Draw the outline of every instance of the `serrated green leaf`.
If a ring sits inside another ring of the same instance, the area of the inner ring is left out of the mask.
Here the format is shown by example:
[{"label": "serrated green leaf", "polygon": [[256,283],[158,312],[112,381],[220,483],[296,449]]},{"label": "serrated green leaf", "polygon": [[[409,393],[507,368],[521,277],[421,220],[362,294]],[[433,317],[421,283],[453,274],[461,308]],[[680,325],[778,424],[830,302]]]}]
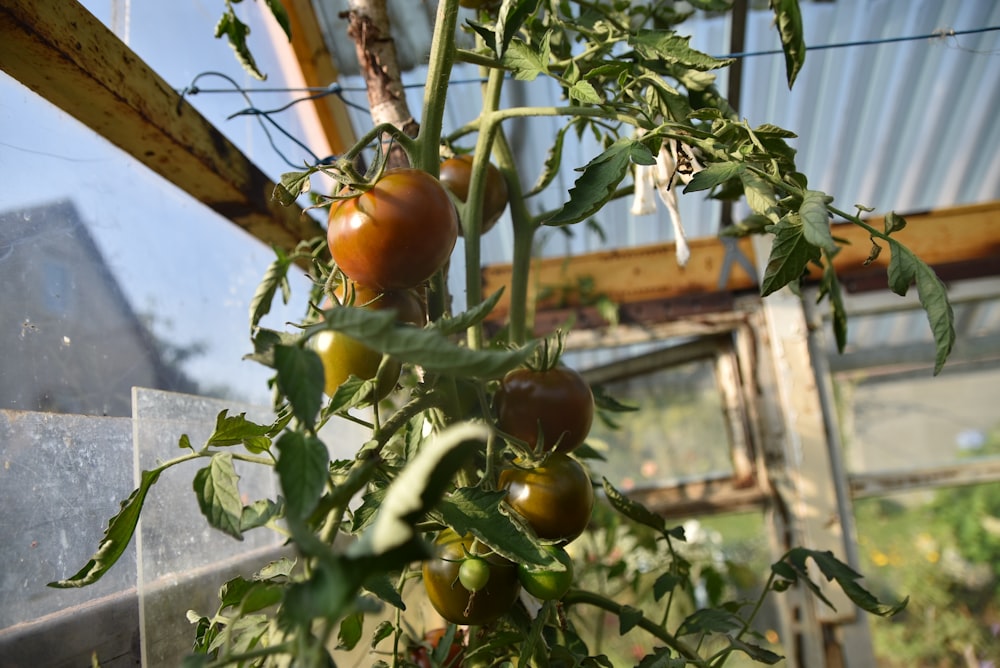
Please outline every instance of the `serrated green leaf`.
[{"label": "serrated green leaf", "polygon": [[595,88],[590,82],[584,80],[580,80],[570,86],[568,93],[570,99],[576,100],[585,104],[598,105],[604,101]]},{"label": "serrated green leaf", "polygon": [[262,581],[271,580],[284,580],[291,576],[293,570],[296,564],[295,560],[285,557],[283,557],[270,562],[260,569],[254,574],[253,579]]},{"label": "serrated green leaf", "polygon": [[830,300],[831,316],[831,321],[838,350],[842,354],[846,346],[848,331],[848,318],[840,282],[832,262],[829,258],[824,266],[823,276],[821,280],[819,298],[825,296]]},{"label": "serrated green leaf", "polygon": [[274,357],[278,389],[288,400],[294,414],[308,429],[313,427],[322,402],[324,383],[324,369],[320,356],[312,349],[296,346],[279,345],[274,348]]},{"label": "serrated green leaf", "polygon": [[654,513],[641,504],[627,497],[614,487],[607,478],[603,478],[603,486],[608,500],[615,509],[623,515],[641,524],[651,528],[661,533],[665,531],[666,525],[663,517]]},{"label": "serrated green leaf", "polygon": [[806,56],[806,49],[801,12],[798,0],[769,0],[775,17],[775,23],[782,45],[786,67],[786,78],[789,89],[791,89],[798,74],[804,64]]},{"label": "serrated green leaf", "polygon": [[637,626],[643,618],[642,611],[633,607],[628,605],[622,606],[618,615],[619,619],[619,634],[624,635]]},{"label": "serrated green leaf", "polygon": [[774,228],[774,241],[761,285],[761,296],[766,296],[791,283],[800,279],[810,261],[820,261],[820,249],[806,242],[802,224],[797,222],[797,216],[791,216],[782,219]]},{"label": "serrated green leaf", "polygon": [[504,289],[502,287],[477,305],[453,317],[444,317],[433,323],[433,327],[447,337],[462,333],[485,320],[495,307],[503,293]]},{"label": "serrated green leaf", "polygon": [[523,81],[532,81],[540,75],[545,74],[548,66],[547,59],[543,59],[547,54],[537,51],[520,41],[516,41],[510,45],[504,54],[501,61],[504,67],[511,70],[515,79]]},{"label": "serrated green leaf", "polygon": [[647,29],[637,31],[629,36],[628,43],[643,58],[649,60],[660,60],[668,63],[679,64],[691,69],[703,71],[718,69],[726,66],[731,63],[733,59],[718,59],[690,47],[690,37],[682,36],[670,31]]},{"label": "serrated green leaf", "polygon": [[278,289],[282,290],[283,299],[286,304],[290,297],[290,287],[288,281],[287,274],[292,262],[282,250],[276,249],[277,257],[269,266],[261,282],[258,286],[251,300],[249,313],[251,331],[259,325],[261,319],[270,312],[273,301]]},{"label": "serrated green leaf", "polygon": [[715,187],[739,176],[746,169],[743,162],[719,162],[710,164],[703,169],[694,174],[691,180],[684,188],[684,193],[689,192],[705,190]]},{"label": "serrated green leaf", "polygon": [[239,609],[242,614],[253,613],[275,604],[281,600],[281,588],[271,583],[247,580],[238,576],[228,581],[221,586],[219,592],[220,605],[219,609],[220,613],[230,607]]},{"label": "serrated green leaf", "polygon": [[329,457],[326,446],[318,438],[298,432],[290,431],[281,435],[276,443],[278,454],[276,469],[285,500],[286,513],[299,518],[307,517],[316,505],[327,482]]},{"label": "serrated green leaf", "polygon": [[538,8],[539,0],[505,0],[498,13],[495,29],[495,42],[498,47],[497,55],[501,57],[505,56],[507,50],[518,31],[528,18],[534,15]]},{"label": "serrated green leaf", "polygon": [[164,467],[148,471],[143,471],[140,478],[140,484],[122,504],[119,512],[111,518],[96,552],[80,570],[69,578],[52,582],[46,586],[57,588],[75,588],[89,585],[99,580],[117,561],[124,552],[132,538],[146,497],[150,488],[156,482]]},{"label": "serrated green leaf", "polygon": [[784,657],[771,651],[756,645],[740,640],[736,638],[730,637],[729,640],[731,647],[746,654],[756,662],[768,665],[773,665],[781,661]]},{"label": "serrated green leaf", "polygon": [[401,361],[418,365],[428,372],[445,375],[464,376],[488,379],[501,376],[507,371],[520,365],[533,353],[534,344],[514,350],[487,349],[473,350],[457,344],[433,328],[423,329],[396,323],[393,312],[349,307],[337,307],[324,312],[326,322],[308,327],[304,335],[311,336],[325,328],[337,330],[365,343],[370,348],[389,354]]},{"label": "serrated green leaf", "polygon": [[267,450],[270,444],[269,434],[271,433],[272,425],[261,425],[246,419],[246,412],[241,413],[237,416],[228,416],[228,409],[224,409],[217,416],[215,429],[206,442],[208,447],[223,447],[243,444],[250,452],[259,453]]},{"label": "serrated green leaf", "polygon": [[285,332],[281,332],[264,328],[259,328],[252,339],[254,346],[254,352],[244,356],[244,359],[252,360],[270,368],[275,368],[274,351],[278,345],[292,346],[297,344],[302,335]]},{"label": "serrated green leaf", "polygon": [[777,223],[780,218],[776,210],[776,199],[774,190],[772,185],[757,174],[749,170],[745,170],[740,175],[743,186],[747,204],[755,214],[764,218],[772,223]]},{"label": "serrated green leaf", "polygon": [[[908,598],[896,604],[891,605],[880,602],[877,598],[861,586],[858,582],[863,576],[846,564],[835,557],[832,552],[814,550],[800,547],[791,549],[785,556],[784,561],[792,566],[800,575],[800,581],[806,580],[806,560],[812,558],[828,581],[834,581],[854,603],[867,612],[881,616],[892,616],[906,607]],[[829,605],[829,601],[821,597]]]},{"label": "serrated green leaf", "polygon": [[378,624],[372,636],[370,647],[374,650],[381,641],[394,635],[396,628],[394,624],[386,620],[384,620]]},{"label": "serrated green leaf", "polygon": [[677,586],[681,584],[682,579],[675,574],[669,571],[663,573],[654,581],[653,590],[655,600],[659,601],[664,596],[674,590]]},{"label": "serrated green leaf", "polygon": [[559,173],[562,159],[562,154],[566,132],[571,127],[567,125],[560,128],[557,133],[554,143],[549,149],[541,172],[536,180],[534,186],[523,196],[526,198],[538,194],[548,187]]},{"label": "serrated green leaf", "polygon": [[290,42],[292,38],[292,31],[289,16],[281,0],[265,0],[265,1],[271,12]]},{"label": "serrated green leaf", "polygon": [[194,477],[193,485],[201,511],[211,526],[237,539],[242,541],[241,522],[243,507],[238,487],[239,476],[236,472],[231,452],[219,452],[212,456],[209,465],[197,471]]},{"label": "serrated green leaf", "polygon": [[916,282],[920,303],[927,315],[935,343],[936,351],[934,374],[939,374],[952,350],[956,339],[954,324],[954,313],[948,296],[946,287],[930,266],[924,262],[905,246],[890,237],[891,258],[888,269],[889,287],[898,294],[904,297],[911,283]]},{"label": "serrated green leaf", "polygon": [[460,488],[440,501],[438,509],[443,521],[460,535],[472,534],[498,554],[517,563],[547,565],[551,560],[547,553],[519,529],[518,525],[500,510],[501,503],[506,496],[506,491],[488,491],[477,488]]},{"label": "serrated green leaf", "polygon": [[570,199],[561,208],[543,221],[546,226],[561,226],[578,222],[596,213],[611,197],[628,172],[631,161],[630,156],[636,142],[627,138],[621,138],[582,168],[582,173],[569,192]]},{"label": "serrated green leaf", "polygon": [[802,222],[804,239],[809,243],[832,253],[837,251],[838,247],[833,238],[830,226],[830,215],[827,205],[834,199],[820,191],[806,190],[799,211],[799,215]]},{"label": "serrated green leaf", "polygon": [[214,33],[216,39],[225,35],[238,60],[245,70],[258,80],[263,80],[267,77],[260,72],[246,42],[246,38],[250,32],[250,28],[237,17],[233,9],[229,6],[216,25]]},{"label": "serrated green leaf", "polygon": [[683,620],[677,631],[678,636],[694,633],[718,633],[722,634],[741,629],[744,621],[737,615],[725,610],[712,608],[708,608],[696,611]]},{"label": "serrated green leaf", "polygon": [[264,526],[273,519],[281,515],[281,505],[269,499],[261,499],[242,509],[240,520],[240,530],[243,532],[259,527]]},{"label": "serrated green leaf", "polygon": [[426,441],[415,457],[406,465],[387,489],[384,500],[374,521],[348,549],[347,554],[353,558],[377,557],[412,542],[416,535],[414,524],[439,501],[455,473],[485,441],[490,434],[484,425],[465,422],[453,425]]},{"label": "serrated green leaf", "polygon": [[376,596],[381,600],[401,610],[406,610],[406,606],[399,592],[386,573],[380,573],[368,578],[365,582],[363,588]]},{"label": "serrated green leaf", "polygon": [[342,619],[339,627],[337,644],[336,649],[349,651],[355,648],[363,635],[364,614],[361,612],[355,612]]}]

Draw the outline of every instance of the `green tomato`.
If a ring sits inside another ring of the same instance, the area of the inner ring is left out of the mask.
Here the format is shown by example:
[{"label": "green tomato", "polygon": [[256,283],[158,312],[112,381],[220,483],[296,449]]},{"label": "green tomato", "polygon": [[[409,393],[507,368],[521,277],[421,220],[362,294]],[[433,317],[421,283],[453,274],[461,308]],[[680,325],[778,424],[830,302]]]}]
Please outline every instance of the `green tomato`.
[{"label": "green tomato", "polygon": [[519,564],[519,579],[524,589],[533,596],[544,601],[561,599],[572,585],[574,578],[574,568],[572,559],[563,548],[556,546],[549,546],[545,549],[554,559],[565,565],[565,570],[561,571],[547,570],[525,564]]},{"label": "green tomato", "polygon": [[490,567],[485,560],[477,557],[469,557],[460,564],[458,576],[462,586],[471,592],[477,592],[484,588],[488,582],[490,577]]}]

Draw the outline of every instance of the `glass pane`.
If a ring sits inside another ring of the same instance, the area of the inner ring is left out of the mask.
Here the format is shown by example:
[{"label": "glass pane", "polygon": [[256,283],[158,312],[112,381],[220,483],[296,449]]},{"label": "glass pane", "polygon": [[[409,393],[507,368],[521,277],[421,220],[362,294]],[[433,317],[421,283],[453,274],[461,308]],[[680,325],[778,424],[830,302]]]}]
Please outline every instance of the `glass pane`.
[{"label": "glass pane", "polygon": [[684,478],[714,476],[732,473],[729,435],[724,414],[723,402],[716,379],[714,359],[701,359],[604,385],[605,391],[617,400],[637,407],[638,411],[612,414],[620,428],[612,428],[597,418],[586,442],[606,455],[607,462],[594,462],[594,469],[624,490],[643,487]]},{"label": "glass pane", "polygon": [[857,473],[916,468],[953,464],[962,456],[984,452],[988,434],[1000,424],[996,409],[996,399],[1000,383],[1000,365],[984,363],[976,365],[949,365],[935,378],[926,370],[918,374],[901,374],[886,376],[863,374],[842,374],[835,378],[846,464],[850,472]]}]

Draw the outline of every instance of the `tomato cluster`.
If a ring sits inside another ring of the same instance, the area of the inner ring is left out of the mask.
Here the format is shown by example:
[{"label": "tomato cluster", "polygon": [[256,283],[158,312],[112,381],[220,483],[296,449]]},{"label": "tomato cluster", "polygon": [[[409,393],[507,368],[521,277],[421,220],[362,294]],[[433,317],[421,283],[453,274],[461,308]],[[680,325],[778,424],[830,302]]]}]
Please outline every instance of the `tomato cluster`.
[{"label": "tomato cluster", "polygon": [[[436,555],[424,562],[422,570],[424,586],[431,604],[444,619],[455,624],[469,624],[478,625],[493,621],[508,611],[517,599],[520,589],[518,565],[490,551],[470,536],[460,536],[451,529],[445,529],[439,535],[434,545]],[[474,591],[469,591],[459,573],[468,562],[477,563],[476,574],[480,581],[469,583],[478,586]]]}]

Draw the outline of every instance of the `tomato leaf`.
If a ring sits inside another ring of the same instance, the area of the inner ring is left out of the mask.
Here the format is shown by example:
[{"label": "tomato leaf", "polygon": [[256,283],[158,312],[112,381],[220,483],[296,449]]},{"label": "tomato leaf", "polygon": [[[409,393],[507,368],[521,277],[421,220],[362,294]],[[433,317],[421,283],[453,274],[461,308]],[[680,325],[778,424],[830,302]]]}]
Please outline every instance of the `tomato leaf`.
[{"label": "tomato leaf", "polygon": [[281,505],[269,499],[261,499],[248,506],[243,507],[240,518],[239,527],[240,531],[244,532],[257,527],[264,526],[271,520],[280,515],[281,511]]},{"label": "tomato leaf", "polygon": [[834,254],[839,248],[833,238],[830,226],[830,215],[827,205],[834,199],[820,191],[806,190],[803,196],[803,200],[799,210],[799,215],[803,225],[803,236],[807,242]]},{"label": "tomato leaf", "polygon": [[[446,375],[465,376],[488,379],[495,378],[520,365],[533,353],[534,345],[512,350],[487,349],[474,350],[458,345],[434,328],[423,329],[396,323],[392,312],[349,307],[337,307],[324,312],[325,322],[306,327],[305,336],[311,336],[325,328],[334,329],[362,341],[371,348],[391,355],[401,361],[418,365],[428,372]],[[481,314],[477,310],[475,318]]]},{"label": "tomato leaf", "polygon": [[413,525],[437,504],[456,471],[467,462],[475,449],[479,448],[489,435],[484,425],[467,422],[454,425],[425,442],[414,458],[404,467],[388,488],[378,513],[373,522],[347,550],[347,554],[353,558],[362,558],[382,555],[411,542],[417,536]]},{"label": "tomato leaf", "polygon": [[731,647],[748,655],[755,662],[769,665],[773,665],[781,661],[784,657],[764,648],[738,639],[734,637],[729,637],[729,642]]},{"label": "tomato leaf", "polygon": [[251,29],[237,17],[232,7],[230,5],[220,18],[215,27],[214,36],[219,38],[225,35],[237,59],[247,72],[257,79],[262,80],[266,79],[265,75],[261,73],[246,43],[246,38]]},{"label": "tomato leaf", "polygon": [[524,194],[525,199],[539,193],[549,186],[559,173],[562,159],[562,153],[564,145],[565,136],[570,126],[566,125],[561,127],[557,133],[553,144],[549,149],[542,170],[532,188]]},{"label": "tomato leaf", "polygon": [[737,615],[724,609],[707,608],[696,611],[683,620],[676,633],[679,636],[695,633],[718,633],[722,634],[741,629],[744,621]]},{"label": "tomato leaf", "polygon": [[840,283],[830,256],[825,263],[822,277],[820,283],[817,301],[825,297],[829,297],[831,312],[831,321],[838,350],[842,353],[846,345],[848,330],[848,319]]},{"label": "tomato leaf", "polygon": [[502,57],[502,64],[512,71],[515,79],[525,81],[532,81],[540,75],[547,73],[549,53],[547,40],[545,40],[541,49],[536,50],[520,41],[513,42]]},{"label": "tomato leaf", "polygon": [[324,368],[319,355],[313,350],[297,346],[279,345],[274,348],[274,360],[277,373],[277,383],[279,391],[287,398],[294,414],[307,428],[312,428],[321,405],[324,385]]},{"label": "tomato leaf", "polygon": [[637,626],[642,620],[644,615],[641,610],[628,605],[623,605],[618,613],[619,621],[619,634],[623,635]]},{"label": "tomato leaf", "polygon": [[282,434],[276,443],[278,454],[276,469],[285,500],[286,512],[294,517],[303,518],[308,516],[320,499],[328,477],[329,457],[328,451],[324,443],[314,436],[293,431],[289,431]]},{"label": "tomato leaf", "polygon": [[147,471],[143,471],[140,478],[140,484],[122,504],[119,512],[111,518],[96,552],[80,570],[69,578],[52,582],[46,585],[55,588],[73,588],[86,586],[98,581],[117,561],[124,552],[134,533],[144,502],[149,490],[166,466]]},{"label": "tomato leaf", "polygon": [[[818,589],[808,576],[806,561],[812,559],[827,580],[836,582],[850,599],[854,603],[864,610],[873,614],[885,617],[894,615],[905,608],[908,603],[908,597],[896,604],[889,605],[880,601],[857,582],[863,576],[834,556],[832,552],[815,550],[799,547],[789,551],[780,562],[788,567],[781,572],[774,571],[784,577],[791,571],[797,576],[797,581],[806,583],[816,593]],[[824,602],[833,607],[827,599],[820,594],[817,594]]]},{"label": "tomato leaf", "polygon": [[535,13],[540,0],[505,0],[499,9],[495,30],[495,39],[498,57],[504,57],[514,37],[525,21]]},{"label": "tomato leaf", "polygon": [[584,80],[580,80],[570,86],[568,92],[570,99],[576,100],[584,104],[597,105],[601,104],[603,100],[595,87],[588,81]]},{"label": "tomato leaf", "polygon": [[611,197],[629,170],[631,153],[637,142],[627,138],[621,138],[582,168],[582,173],[569,192],[570,199],[557,211],[546,218],[543,223],[550,226],[562,226],[578,222],[596,213]]},{"label": "tomato leaf", "polygon": [[745,169],[745,164],[741,162],[719,162],[709,164],[708,166],[696,173],[685,187],[684,192],[690,192],[710,189],[740,175]]},{"label": "tomato leaf", "polygon": [[250,327],[253,331],[259,324],[260,320],[269,313],[277,290],[281,288],[283,300],[287,304],[290,298],[290,288],[287,277],[288,270],[292,266],[292,262],[286,254],[280,249],[276,249],[277,257],[269,266],[250,303]]},{"label": "tomato leaf", "polygon": [[654,513],[641,504],[627,497],[614,487],[607,478],[603,478],[603,487],[607,497],[612,506],[623,515],[662,534],[666,531],[666,524],[663,517]]},{"label": "tomato leaf", "polygon": [[477,488],[460,488],[443,499],[437,506],[443,521],[460,535],[472,534],[497,553],[513,562],[546,565],[551,561],[551,557],[526,535],[512,519],[499,508],[506,495],[506,491],[488,491]]},{"label": "tomato leaf", "polygon": [[498,302],[503,293],[503,286],[486,299],[473,307],[454,317],[445,317],[433,323],[433,327],[439,330],[441,334],[447,337],[462,333],[486,319]]},{"label": "tomato leaf", "polygon": [[231,452],[217,452],[211,459],[209,465],[197,471],[194,477],[193,485],[201,511],[208,521],[209,525],[242,541],[241,522],[243,507],[238,488],[239,477],[235,469]]},{"label": "tomato leaf", "polygon": [[241,413],[237,416],[228,416],[228,409],[224,409],[218,414],[215,429],[205,445],[223,447],[243,444],[250,452],[258,454],[267,450],[271,441],[269,437],[273,425],[260,425],[246,419],[246,412]]},{"label": "tomato leaf", "polygon": [[912,283],[916,283],[920,302],[927,315],[936,346],[936,353],[934,375],[940,374],[957,338],[954,326],[954,313],[947,294],[947,288],[931,268],[904,245],[890,238],[891,257],[888,269],[889,288],[903,297]]},{"label": "tomato leaf", "polygon": [[369,577],[364,583],[363,588],[376,596],[381,600],[395,607],[400,610],[406,610],[406,606],[400,594],[396,589],[394,584],[390,579],[388,573],[381,573]]},{"label": "tomato leaf", "polygon": [[292,34],[290,20],[288,13],[280,0],[265,0],[266,4],[289,41],[292,39]]},{"label": "tomato leaf", "polygon": [[789,89],[791,89],[798,74],[804,64],[806,56],[806,45],[804,40],[802,18],[798,0],[769,0],[775,16],[775,22],[782,45],[786,67],[786,78]]},{"label": "tomato leaf", "polygon": [[820,261],[820,250],[805,239],[803,226],[794,214],[781,220],[773,229],[774,237],[772,248],[761,285],[761,296],[766,296],[791,283],[800,279],[805,272],[809,261]]},{"label": "tomato leaf", "polygon": [[629,36],[628,43],[644,60],[661,61],[673,64],[679,64],[695,70],[706,71],[722,68],[732,63],[734,59],[717,59],[690,47],[690,37],[679,35],[671,31],[647,29],[637,31]]},{"label": "tomato leaf", "polygon": [[354,649],[357,645],[361,638],[363,633],[364,613],[359,611],[345,617],[340,623],[338,634],[338,641],[335,649],[349,651]]}]

